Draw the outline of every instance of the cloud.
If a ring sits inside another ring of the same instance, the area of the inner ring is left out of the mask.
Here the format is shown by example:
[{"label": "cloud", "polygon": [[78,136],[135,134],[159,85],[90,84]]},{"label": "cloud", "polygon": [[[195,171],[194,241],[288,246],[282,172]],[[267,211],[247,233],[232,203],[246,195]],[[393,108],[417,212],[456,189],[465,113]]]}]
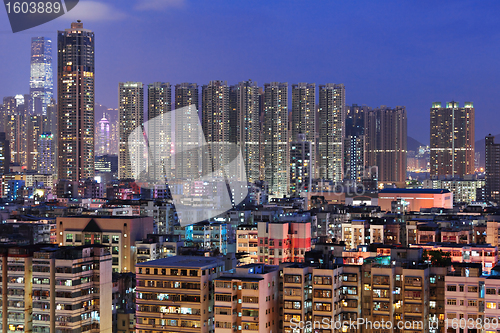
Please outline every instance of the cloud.
[{"label": "cloud", "polygon": [[136,10],[146,11],[149,10],[164,10],[170,8],[180,8],[184,5],[185,1],[186,0],[137,0],[137,3],[135,7]]},{"label": "cloud", "polygon": [[119,10],[115,7],[109,4],[91,0],[89,1],[80,1],[76,7],[64,15],[64,17],[70,19],[74,20],[91,21],[112,21],[121,20],[127,17],[127,14]]}]

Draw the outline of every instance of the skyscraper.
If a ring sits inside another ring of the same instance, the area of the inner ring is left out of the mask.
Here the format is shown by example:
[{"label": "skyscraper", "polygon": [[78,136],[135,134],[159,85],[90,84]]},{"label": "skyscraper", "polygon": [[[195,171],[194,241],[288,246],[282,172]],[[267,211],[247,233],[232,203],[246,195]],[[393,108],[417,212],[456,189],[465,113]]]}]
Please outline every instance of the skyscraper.
[{"label": "skyscraper", "polygon": [[[170,83],[156,82],[148,85],[148,121],[160,116],[162,116],[155,121],[148,123],[147,133],[149,145],[149,152],[150,156],[148,170],[150,182],[158,182],[165,177],[170,178],[171,174],[166,174],[167,169],[169,173],[171,169],[171,152],[172,130],[171,118],[172,100]],[[161,161],[162,164],[154,163],[154,161]]]},{"label": "skyscraper", "polygon": [[236,118],[236,139],[239,146],[241,147],[248,181],[253,182],[258,181],[260,177],[260,153],[259,149],[260,139],[259,140],[260,132],[259,110],[260,106],[259,89],[256,82],[249,81],[240,82],[236,85],[231,87],[231,106],[231,112],[235,112]]},{"label": "skyscraper", "polygon": [[30,91],[31,101],[29,111],[30,114],[47,115],[47,106],[50,105],[53,95],[53,81],[52,58],[52,42],[50,38],[42,37],[32,37],[31,42]]},{"label": "skyscraper", "polygon": [[106,119],[106,114],[103,114],[103,118],[98,122],[97,127],[96,147],[95,152],[96,150],[96,156],[101,156],[110,154],[110,124],[107,118]]},{"label": "skyscraper", "polygon": [[264,85],[264,122],[262,126],[262,137],[264,146],[262,159],[264,166],[264,180],[267,182],[270,194],[274,197],[282,197],[288,194],[289,152],[288,110],[288,83],[272,82]]},{"label": "skyscraper", "polygon": [[228,142],[236,142],[236,136],[230,137],[230,131],[236,127],[236,123],[231,124],[231,118],[235,121],[235,117],[231,117],[229,106],[229,87],[226,81],[210,81],[209,84],[202,87],[202,126],[205,137],[207,143],[210,143],[210,156],[203,156],[203,171],[219,170],[230,162],[231,155],[228,150],[229,148]]},{"label": "skyscraper", "polygon": [[296,142],[299,141],[299,134],[305,134],[305,140],[310,142],[312,147],[311,154],[312,167],[315,163],[316,137],[316,85],[313,83],[301,83],[292,85],[292,97],[291,130],[292,128],[291,136],[291,140]]},{"label": "skyscraper", "polygon": [[350,180],[359,182],[363,179],[365,171],[365,149],[364,145],[365,141],[364,134],[364,118],[366,113],[372,109],[364,105],[360,106],[355,104],[351,106],[346,106],[345,134],[344,147],[344,178]]},{"label": "skyscraper", "polygon": [[25,135],[27,139],[27,151],[26,155],[27,159],[27,169],[34,171],[38,170],[39,156],[40,151],[39,142],[40,135],[43,133],[43,116],[39,114],[27,116],[26,123],[27,121],[27,132]]},{"label": "skyscraper", "polygon": [[[199,94],[197,83],[184,83],[175,85],[175,108],[178,109],[190,106],[186,110],[182,116],[175,116],[174,147],[174,151],[177,151],[179,147],[184,147],[182,167],[178,167],[180,162],[176,160],[175,179],[197,179],[200,175],[200,157],[197,149],[201,138],[198,137],[199,116],[198,112],[199,102],[198,94]],[[185,149],[190,146],[194,149]]]},{"label": "skyscraper", "polygon": [[486,197],[491,200],[500,201],[500,143],[495,143],[494,141],[495,137],[490,134],[485,139],[485,177]]},{"label": "skyscraper", "polygon": [[10,157],[11,159],[9,140],[8,141],[4,132],[0,132],[0,175],[4,174],[9,173],[10,165]]},{"label": "skyscraper", "polygon": [[343,84],[335,84],[330,83],[319,86],[319,100],[318,121],[319,133],[318,146],[317,169],[316,173],[319,178],[339,182],[343,180],[343,149],[345,121],[345,88]]},{"label": "skyscraper", "polygon": [[19,94],[15,96],[4,97],[3,102],[4,117],[2,123],[4,132],[6,133],[6,138],[10,143],[11,162],[25,167],[27,163],[27,146],[28,138],[26,134],[27,132],[27,106],[26,101],[29,101],[29,96]]},{"label": "skyscraper", "polygon": [[[144,121],[144,91],[142,82],[128,82],[124,83],[119,83],[119,142],[118,165],[118,179],[128,179],[137,178],[144,169],[144,156],[140,153],[144,151],[143,142],[143,138],[138,137],[131,140],[131,144],[137,144],[134,148],[134,153],[131,154],[129,143],[129,137],[136,128],[143,125]],[[137,161],[132,160],[137,158]]]},{"label": "skyscraper", "polygon": [[373,110],[369,110],[365,115],[365,141],[366,153],[365,166],[369,167],[377,166],[379,173],[378,178],[379,182],[392,183],[403,187],[406,177],[406,162],[407,140],[407,118],[405,106],[397,106],[393,109],[385,106],[382,106]]},{"label": "skyscraper", "polygon": [[433,103],[430,113],[430,175],[439,177],[441,176],[462,177],[465,175],[474,174],[475,170],[475,165],[474,161],[475,153],[475,134],[474,130],[475,122],[474,118],[475,112],[472,102],[465,102],[464,107],[460,108],[457,102],[453,101],[447,103],[445,108],[440,102]]},{"label": "skyscraper", "polygon": [[312,147],[311,142],[306,140],[306,135],[299,132],[297,141],[292,141],[290,145],[290,194],[297,196],[302,192],[310,192],[311,190],[312,167],[311,162]]},{"label": "skyscraper", "polygon": [[38,172],[41,174],[54,174],[55,170],[54,148],[53,147],[55,143],[55,135],[49,132],[43,132],[39,137],[39,145],[38,168]]},{"label": "skyscraper", "polygon": [[71,24],[71,28],[58,32],[58,170],[58,178],[73,181],[78,181],[94,177],[94,68],[94,33],[90,30],[83,28],[83,23],[78,21]]},{"label": "skyscraper", "polygon": [[363,178],[364,174],[365,166],[365,158],[364,135],[350,135],[345,138],[344,145],[344,160],[345,172],[344,170],[345,179],[352,180],[357,182],[361,182]]}]

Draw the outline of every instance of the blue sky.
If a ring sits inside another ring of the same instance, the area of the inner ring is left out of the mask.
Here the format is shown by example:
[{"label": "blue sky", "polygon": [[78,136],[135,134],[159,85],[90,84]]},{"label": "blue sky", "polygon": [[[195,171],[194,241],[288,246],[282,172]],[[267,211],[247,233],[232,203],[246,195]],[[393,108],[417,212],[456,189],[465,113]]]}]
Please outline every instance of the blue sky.
[{"label": "blue sky", "polygon": [[0,97],[29,92],[29,46],[31,37],[39,35],[55,38],[57,30],[68,28],[71,21],[81,18],[85,28],[94,30],[96,35],[96,101],[110,107],[117,107],[118,81],[167,82],[195,82],[201,85],[211,80],[227,80],[230,85],[250,78],[262,85],[269,81],[331,83],[345,83],[347,104],[386,105],[405,105],[408,112],[408,134],[423,142],[429,142],[429,109],[433,101],[473,101],[476,111],[476,141],[490,133],[500,133],[500,116],[495,97],[500,88],[500,19],[500,1],[319,1],[175,0],[81,0],[69,14],[43,25],[17,34],[11,32],[5,10],[0,10]]}]

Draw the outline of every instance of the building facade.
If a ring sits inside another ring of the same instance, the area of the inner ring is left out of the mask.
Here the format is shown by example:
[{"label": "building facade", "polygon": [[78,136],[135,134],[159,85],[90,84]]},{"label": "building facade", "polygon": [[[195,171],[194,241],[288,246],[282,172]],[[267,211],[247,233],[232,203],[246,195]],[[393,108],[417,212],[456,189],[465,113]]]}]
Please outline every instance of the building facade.
[{"label": "building facade", "polygon": [[136,265],[137,294],[136,301],[136,315],[137,321],[136,328],[138,332],[152,331],[173,333],[178,332],[187,332],[214,333],[214,312],[213,281],[224,269],[223,263],[215,258],[183,256],[175,256],[146,262]]},{"label": "building facade", "polygon": [[53,96],[53,81],[52,58],[52,39],[45,37],[32,37],[31,42],[30,77],[30,104],[29,114],[47,116],[47,108],[51,103]]},{"label": "building facade", "polygon": [[365,166],[369,167],[378,166],[378,178],[379,182],[395,184],[400,186],[404,186],[406,178],[406,166],[407,160],[406,156],[407,150],[407,118],[405,106],[398,106],[393,109],[385,106],[382,106],[373,110],[369,110],[365,115],[365,154],[366,152]]},{"label": "building facade", "polygon": [[231,112],[235,112],[236,116],[236,137],[237,143],[242,149],[248,181],[252,183],[260,179],[260,131],[259,110],[260,106],[259,89],[256,82],[250,80],[241,82],[230,88]]},{"label": "building facade", "polygon": [[144,91],[142,82],[127,82],[123,83],[119,83],[119,141],[118,164],[118,179],[131,179],[135,178],[139,179],[140,175],[145,169],[143,154],[144,150],[144,141],[140,134],[136,137],[130,139],[130,136],[135,129],[143,125],[144,121]]},{"label": "building facade", "polygon": [[269,192],[272,197],[282,197],[288,194],[289,151],[288,110],[288,83],[272,82],[264,85],[264,116],[264,122],[262,125],[262,143],[264,146],[262,159],[264,167],[264,179],[268,184]]},{"label": "building facade", "polygon": [[[199,178],[200,174],[200,167],[201,157],[197,148],[198,148],[202,139],[199,132],[200,121],[199,116],[199,92],[197,83],[183,83],[175,85],[175,107],[176,111],[175,118],[175,137],[174,152],[183,151],[182,160],[182,164],[176,160],[175,179],[185,179],[190,180]],[[178,109],[183,109],[183,113],[178,115]]]},{"label": "building facade", "polygon": [[326,180],[331,180],[335,182],[339,182],[343,180],[343,148],[345,125],[345,86],[342,84],[329,84],[319,86],[318,132],[318,144],[317,169],[316,173],[317,177]]},{"label": "building facade", "polygon": [[112,271],[120,273],[134,272],[135,265],[137,256],[135,242],[143,240],[149,234],[153,232],[153,218],[151,217],[95,217],[80,217],[65,217],[57,218],[56,225],[56,240],[57,244],[67,246],[74,246],[94,244],[101,244],[111,247]]},{"label": "building facade", "polygon": [[293,196],[298,196],[302,192],[307,192],[311,191],[311,182],[313,175],[313,168],[312,170],[313,161],[312,157],[313,153],[312,143],[308,141],[305,134],[298,134],[297,141],[292,141],[290,145],[290,188],[289,192]]},{"label": "building facade", "polygon": [[94,95],[94,76],[95,72],[94,53],[94,32],[83,28],[83,22],[71,23],[71,28],[58,32],[58,134],[58,179],[65,179],[71,181],[78,181],[94,177],[94,106],[95,102]]},{"label": "building facade", "polygon": [[440,102],[433,103],[430,113],[430,175],[439,177],[442,176],[461,177],[475,173],[475,111],[472,102],[465,102],[464,107],[459,107],[458,101],[447,102],[444,108]]},{"label": "building facade", "polygon": [[500,143],[494,143],[495,136],[490,135],[485,138],[485,179],[486,195],[488,199],[493,200],[500,201]]},{"label": "building facade", "polygon": [[[149,146],[148,173],[149,182],[163,184],[165,179],[171,179],[171,155],[172,125],[171,116],[172,104],[171,87],[169,83],[156,82],[148,85],[148,123],[147,134]],[[155,162],[160,160],[161,163]]]}]

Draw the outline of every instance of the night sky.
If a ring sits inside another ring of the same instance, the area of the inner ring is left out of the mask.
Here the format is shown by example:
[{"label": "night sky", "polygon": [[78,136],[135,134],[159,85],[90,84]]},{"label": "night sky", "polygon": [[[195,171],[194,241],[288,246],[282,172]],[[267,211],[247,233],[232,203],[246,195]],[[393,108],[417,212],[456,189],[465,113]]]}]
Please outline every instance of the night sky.
[{"label": "night sky", "polygon": [[199,0],[105,0],[99,1],[81,0],[77,7],[63,17],[24,32],[12,34],[5,9],[0,9],[0,97],[29,92],[29,72],[30,38],[37,35],[56,38],[56,31],[69,28],[70,22],[79,19],[96,34],[96,102],[116,109],[118,102],[118,81],[141,81],[145,83],[160,81],[173,83],[195,82],[201,85],[211,80],[227,80],[230,85],[250,78],[260,85],[272,81],[289,82],[344,83],[346,87],[346,102],[373,106],[386,105],[390,106],[405,105],[408,112],[408,134],[424,143],[429,143],[429,109],[435,101],[472,101],[476,110],[476,140],[482,139],[487,133],[500,134],[500,116],[495,99],[500,90],[500,1],[349,1]]}]

